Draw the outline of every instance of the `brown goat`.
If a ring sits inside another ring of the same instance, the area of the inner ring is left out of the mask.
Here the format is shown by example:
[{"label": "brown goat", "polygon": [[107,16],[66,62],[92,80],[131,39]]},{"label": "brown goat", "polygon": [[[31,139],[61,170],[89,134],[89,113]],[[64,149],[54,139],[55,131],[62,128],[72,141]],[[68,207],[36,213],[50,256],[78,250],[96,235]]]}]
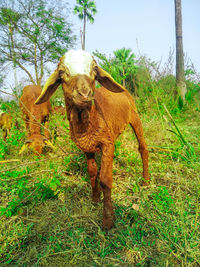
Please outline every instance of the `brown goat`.
[{"label": "brown goat", "polygon": [[[51,145],[50,144],[48,140],[49,138],[49,132],[48,128],[49,118],[49,114],[51,110],[51,106],[49,101],[46,102],[40,105],[36,105],[35,102],[36,100],[39,96],[41,94],[42,90],[39,86],[35,85],[29,85],[23,88],[23,92],[19,102],[20,108],[23,114],[24,120],[26,125],[26,129],[28,137],[28,139],[25,144],[20,151],[21,154],[24,151],[26,147],[32,148],[36,153],[37,154],[41,154],[42,150],[46,143],[47,144]],[[41,124],[44,123],[44,137],[41,133]]]},{"label": "brown goat", "polygon": [[[101,165],[99,177],[101,187],[104,197],[103,228],[110,229],[114,223],[114,213],[111,199],[112,177],[112,168],[114,153],[114,144],[116,139],[124,130],[129,123],[132,127],[139,143],[139,151],[141,155],[143,164],[143,175],[144,179],[143,184],[149,184],[148,161],[148,152],[143,133],[142,125],[135,106],[134,100],[126,89],[116,82],[113,79],[109,74],[99,67],[93,58],[86,51],[69,51],[61,58],[57,68],[47,81],[40,96],[35,103],[42,103],[48,100],[60,84],[62,84],[65,100],[67,115],[69,121],[71,137],[78,147],[85,152],[87,160],[89,174],[91,179],[92,193],[92,198],[94,202],[100,201],[100,189],[97,182],[97,176],[98,172],[95,160],[95,152],[102,152]],[[95,88],[95,79],[104,87],[99,88]]]},{"label": "brown goat", "polygon": [[0,128],[2,128],[3,132],[3,138],[5,142],[10,132],[12,125],[12,119],[11,115],[6,113],[2,113],[0,116]]}]

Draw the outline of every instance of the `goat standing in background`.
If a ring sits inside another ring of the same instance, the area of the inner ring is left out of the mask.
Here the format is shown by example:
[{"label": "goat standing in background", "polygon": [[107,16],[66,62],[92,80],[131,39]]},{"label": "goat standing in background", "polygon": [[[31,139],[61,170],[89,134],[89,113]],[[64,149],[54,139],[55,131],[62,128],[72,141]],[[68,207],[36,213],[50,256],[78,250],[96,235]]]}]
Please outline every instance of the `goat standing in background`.
[{"label": "goat standing in background", "polygon": [[12,119],[11,115],[6,113],[2,113],[1,115],[0,113],[0,128],[2,128],[3,132],[3,138],[5,142],[10,132],[12,125]]},{"label": "goat standing in background", "polygon": [[[136,108],[133,98],[126,89],[112,79],[110,75],[97,65],[96,61],[86,51],[75,51],[71,50],[61,58],[57,68],[47,81],[40,96],[35,103],[40,104],[48,100],[61,83],[62,84],[65,100],[67,115],[69,121],[71,138],[82,151],[84,151],[87,158],[88,170],[91,179],[92,193],[92,198],[94,202],[100,201],[100,189],[97,182],[97,166],[95,160],[95,153],[102,151],[101,167],[99,176],[101,188],[104,196],[103,228],[110,229],[114,223],[114,213],[111,199],[112,177],[112,168],[114,153],[114,144],[116,139],[124,130],[129,123],[132,127],[139,143],[139,151],[142,157],[143,167],[144,184],[149,184],[148,161],[148,152],[143,133],[142,125],[139,117]],[[99,88],[95,88],[95,79],[104,87]]]},{"label": "goat standing in background", "polygon": [[[23,92],[19,102],[20,108],[23,114],[24,119],[26,126],[26,128],[28,139],[25,144],[21,149],[19,153],[21,154],[24,150],[28,147],[32,148],[37,154],[41,154],[42,150],[45,145],[46,144],[51,145],[49,141],[48,142],[49,136],[48,124],[49,122],[49,114],[51,110],[51,106],[49,101],[46,102],[40,105],[36,105],[35,102],[36,100],[39,96],[42,90],[39,86],[35,85],[29,85],[23,88]],[[44,137],[41,133],[41,124],[44,123]]]}]

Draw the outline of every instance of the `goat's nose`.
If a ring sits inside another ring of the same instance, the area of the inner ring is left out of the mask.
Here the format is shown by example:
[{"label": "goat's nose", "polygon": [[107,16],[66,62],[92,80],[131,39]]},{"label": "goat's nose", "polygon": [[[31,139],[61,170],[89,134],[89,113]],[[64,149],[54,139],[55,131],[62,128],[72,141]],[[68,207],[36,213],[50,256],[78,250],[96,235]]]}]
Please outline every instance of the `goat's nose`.
[{"label": "goat's nose", "polygon": [[82,98],[86,99],[92,96],[92,92],[90,91],[83,91],[79,92],[79,94]]}]

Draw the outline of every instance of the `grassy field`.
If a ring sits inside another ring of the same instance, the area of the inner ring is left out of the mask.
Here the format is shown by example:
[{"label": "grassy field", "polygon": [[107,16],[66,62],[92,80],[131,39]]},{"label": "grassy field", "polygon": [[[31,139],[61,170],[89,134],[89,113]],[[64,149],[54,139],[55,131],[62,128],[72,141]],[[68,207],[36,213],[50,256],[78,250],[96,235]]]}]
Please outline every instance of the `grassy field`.
[{"label": "grassy field", "polygon": [[102,216],[102,203],[95,205],[91,202],[91,191],[85,158],[82,152],[77,149],[70,139],[68,123],[59,115],[54,115],[51,120],[51,129],[57,129],[57,137],[54,142],[55,151],[48,151],[40,158],[33,155],[30,151],[19,156],[18,152],[25,140],[24,131],[24,124],[20,120],[20,130],[13,129],[7,144],[0,139],[1,158],[0,175],[0,266],[147,266],[200,266],[200,218],[199,214],[200,182],[200,127],[200,96],[196,101],[171,117],[164,106],[156,106],[143,110],[144,106],[138,103],[147,143],[149,147],[149,160],[151,179],[151,184],[147,187],[140,187],[139,183],[142,178],[142,164],[137,148],[137,141],[130,127],[117,139],[113,171],[114,176],[112,195],[116,218],[115,228],[105,233],[101,228]]}]

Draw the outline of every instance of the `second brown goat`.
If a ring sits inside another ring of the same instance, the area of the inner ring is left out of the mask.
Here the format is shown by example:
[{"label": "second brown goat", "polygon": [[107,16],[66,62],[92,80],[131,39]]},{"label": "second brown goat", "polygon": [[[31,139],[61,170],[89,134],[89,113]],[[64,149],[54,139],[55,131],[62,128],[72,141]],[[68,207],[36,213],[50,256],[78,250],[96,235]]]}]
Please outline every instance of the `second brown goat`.
[{"label": "second brown goat", "polygon": [[[48,127],[49,119],[49,114],[51,110],[51,106],[49,101],[46,102],[40,105],[36,105],[35,102],[41,93],[42,89],[39,86],[35,85],[28,85],[23,88],[23,92],[19,102],[20,108],[21,109],[26,126],[27,135],[28,137],[25,144],[20,151],[21,154],[27,147],[28,147],[33,149],[36,154],[41,154],[44,146],[51,143],[48,141],[49,137],[49,131]],[[41,133],[41,126],[42,122],[44,125],[44,137]]]},{"label": "second brown goat", "polygon": [[12,118],[10,114],[3,112],[4,113],[0,114],[0,128],[2,128],[3,134],[3,138],[5,142],[10,132],[12,125]]},{"label": "second brown goat", "polygon": [[[92,198],[94,202],[100,201],[100,192],[103,191],[104,198],[103,201],[104,205],[103,214],[103,228],[110,229],[114,224],[114,212],[111,199],[112,177],[112,169],[114,153],[114,144],[116,139],[124,130],[129,123],[133,129],[139,144],[139,150],[143,164],[143,175],[144,179],[143,184],[149,184],[148,161],[148,152],[146,143],[144,138],[142,125],[135,106],[134,100],[127,90],[115,81],[110,75],[97,65],[96,61],[86,51],[75,51],[71,50],[61,58],[57,68],[47,81],[40,96],[35,103],[40,104],[48,100],[61,83],[63,89],[68,121],[69,119],[71,137],[76,144],[85,154],[87,159],[88,169],[91,181],[92,191]],[[95,157],[95,152],[102,152],[101,165],[99,176],[101,191],[97,181],[98,172]],[[94,87],[97,80],[103,87],[99,88]]]}]

